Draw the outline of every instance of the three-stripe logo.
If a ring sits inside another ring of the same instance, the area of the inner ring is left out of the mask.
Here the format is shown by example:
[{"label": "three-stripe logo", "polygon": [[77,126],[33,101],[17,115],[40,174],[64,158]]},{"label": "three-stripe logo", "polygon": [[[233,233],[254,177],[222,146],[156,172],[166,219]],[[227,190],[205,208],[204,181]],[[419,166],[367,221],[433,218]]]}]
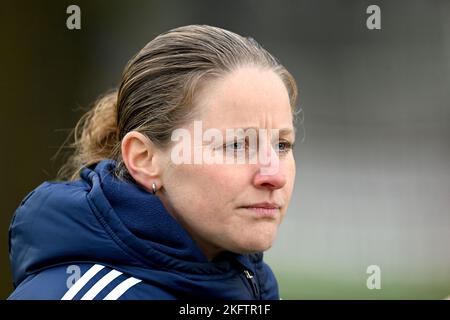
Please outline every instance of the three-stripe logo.
[{"label": "three-stripe logo", "polygon": [[[85,285],[99,272],[105,267],[98,264],[94,264],[89,270],[85,272],[83,276],[71,286],[61,299],[62,300],[72,300]],[[123,273],[116,270],[111,270],[93,285],[81,298],[81,300],[92,300],[109,284]],[[129,289],[141,281],[138,278],[130,277],[120,283],[110,292],[102,300],[117,300],[121,296]]]}]

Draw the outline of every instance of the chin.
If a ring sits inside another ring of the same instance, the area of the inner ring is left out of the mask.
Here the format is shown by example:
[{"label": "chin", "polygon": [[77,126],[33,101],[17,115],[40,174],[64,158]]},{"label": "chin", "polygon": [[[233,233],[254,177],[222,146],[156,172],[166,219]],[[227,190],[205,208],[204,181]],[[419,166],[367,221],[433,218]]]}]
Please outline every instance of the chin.
[{"label": "chin", "polygon": [[248,233],[248,238],[243,239],[241,238],[236,249],[238,249],[237,252],[243,254],[262,252],[266,251],[272,247],[273,242],[275,238],[275,233],[269,235],[266,233],[252,234]]},{"label": "chin", "polygon": [[239,250],[233,251],[240,254],[249,254],[253,253],[264,252],[270,249],[272,245],[272,244],[268,245],[255,245],[243,246],[238,249]]}]

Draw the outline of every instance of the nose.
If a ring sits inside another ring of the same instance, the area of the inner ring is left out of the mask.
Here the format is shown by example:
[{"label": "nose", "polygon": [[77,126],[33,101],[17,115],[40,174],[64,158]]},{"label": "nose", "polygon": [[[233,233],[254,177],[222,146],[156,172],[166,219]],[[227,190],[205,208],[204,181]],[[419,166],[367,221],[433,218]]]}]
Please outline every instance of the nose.
[{"label": "nose", "polygon": [[262,153],[262,159],[259,159],[259,169],[255,175],[253,183],[256,187],[261,188],[266,188],[272,190],[280,189],[286,184],[287,180],[285,173],[283,173],[281,169],[279,156],[275,150],[271,147],[267,147],[267,152]]}]

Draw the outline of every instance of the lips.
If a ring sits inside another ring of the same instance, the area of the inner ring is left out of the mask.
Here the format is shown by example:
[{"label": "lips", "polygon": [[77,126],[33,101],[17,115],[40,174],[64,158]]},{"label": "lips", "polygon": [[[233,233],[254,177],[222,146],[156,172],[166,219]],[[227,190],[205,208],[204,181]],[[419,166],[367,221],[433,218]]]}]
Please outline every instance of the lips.
[{"label": "lips", "polygon": [[281,207],[281,206],[275,203],[264,202],[262,203],[257,203],[246,206],[241,207],[248,210],[255,216],[261,218],[268,218],[275,219],[277,216]]},{"label": "lips", "polygon": [[281,205],[276,204],[278,203],[263,202],[261,203],[259,203],[248,205],[242,207],[247,208],[254,208],[271,209],[280,209]]}]

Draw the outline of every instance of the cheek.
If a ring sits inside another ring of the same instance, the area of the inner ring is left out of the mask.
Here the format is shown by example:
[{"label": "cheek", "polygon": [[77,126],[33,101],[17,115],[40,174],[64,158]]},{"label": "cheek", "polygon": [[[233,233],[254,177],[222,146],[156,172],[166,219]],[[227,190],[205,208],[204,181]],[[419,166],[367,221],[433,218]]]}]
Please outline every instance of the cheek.
[{"label": "cheek", "polygon": [[177,166],[167,180],[167,189],[171,196],[171,200],[178,203],[178,207],[188,206],[195,207],[195,209],[204,212],[226,207],[230,204],[242,190],[242,175],[237,175],[236,170],[230,165],[206,165],[183,165]]},{"label": "cheek", "polygon": [[201,190],[203,196],[206,199],[220,194],[225,195],[229,191],[233,184],[232,179],[228,173],[228,171],[223,166],[213,165],[198,165],[190,168],[188,174],[190,181],[194,183],[196,190]]},{"label": "cheek", "polygon": [[[286,183],[284,187],[283,188],[283,192],[287,205],[290,202],[294,187],[296,174],[296,166],[294,158],[292,157],[293,158],[287,160],[285,164],[284,171],[284,172],[286,176]],[[285,215],[287,209],[287,207],[284,212]]]},{"label": "cheek", "polygon": [[282,170],[286,178],[286,184],[284,189],[292,191],[295,179],[296,173],[296,163],[292,153],[283,161],[282,166]]}]

